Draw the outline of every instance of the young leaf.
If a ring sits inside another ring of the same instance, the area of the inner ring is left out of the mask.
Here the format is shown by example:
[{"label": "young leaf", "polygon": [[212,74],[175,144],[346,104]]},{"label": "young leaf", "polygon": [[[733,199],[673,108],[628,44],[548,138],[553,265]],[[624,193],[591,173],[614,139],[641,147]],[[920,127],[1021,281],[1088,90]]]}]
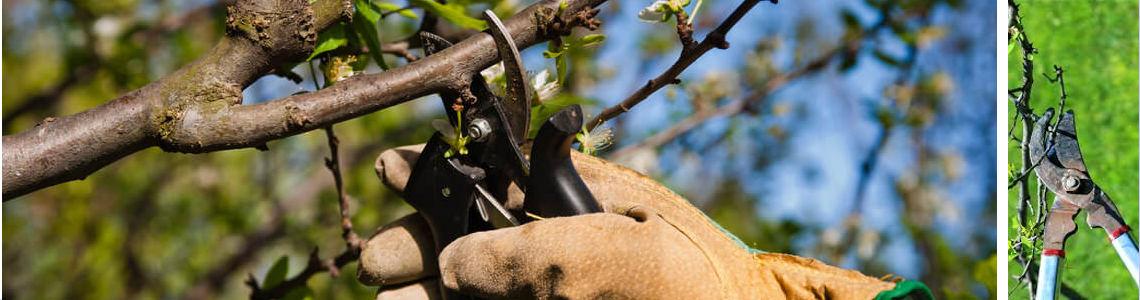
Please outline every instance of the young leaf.
[{"label": "young leaf", "polygon": [[565,78],[568,73],[568,61],[567,63],[568,58],[564,55],[561,55],[555,58],[556,62],[557,82],[561,84],[565,82]]},{"label": "young leaf", "polygon": [[595,46],[605,41],[606,37],[604,34],[588,34],[590,35],[583,36],[580,41],[580,46],[585,47],[590,47]]},{"label": "young leaf", "polygon": [[487,25],[484,21],[468,16],[462,6],[446,5],[430,0],[409,0],[410,4],[424,9],[460,27],[475,30],[484,30]]},{"label": "young leaf", "polygon": [[531,116],[528,137],[532,137],[536,136],[537,132],[546,120],[550,118],[555,113],[567,106],[574,104],[587,105],[597,103],[592,99],[575,96],[563,93],[565,94],[559,94],[552,99],[542,101],[541,103],[534,105],[531,109]]},{"label": "young leaf", "polygon": [[324,31],[319,34],[317,44],[312,53],[306,60],[310,60],[323,53],[337,49],[348,44],[348,40],[345,36],[344,26],[340,25],[335,25]]},{"label": "young leaf", "polygon": [[376,6],[372,5],[369,0],[355,0],[356,11],[352,22],[356,32],[365,43],[369,50],[369,55],[382,69],[386,70],[390,68],[384,60],[380,42],[379,35],[375,27],[381,18],[381,14],[378,11]]},{"label": "young leaf", "polygon": [[281,256],[271,267],[268,272],[262,284],[262,288],[272,288],[277,285],[284,281],[286,276],[288,272],[288,256]]},{"label": "young leaf", "polygon": [[393,11],[402,16],[413,19],[418,19],[418,16],[413,10],[404,8],[392,3],[386,2],[371,2],[376,7],[378,11],[384,11],[393,12]]}]

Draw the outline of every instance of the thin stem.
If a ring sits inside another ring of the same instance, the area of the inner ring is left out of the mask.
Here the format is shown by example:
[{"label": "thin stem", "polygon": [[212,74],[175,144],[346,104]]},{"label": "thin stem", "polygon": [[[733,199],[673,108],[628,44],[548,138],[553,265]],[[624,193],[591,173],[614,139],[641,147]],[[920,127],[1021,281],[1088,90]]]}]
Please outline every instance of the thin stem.
[{"label": "thin stem", "polygon": [[[741,3],[718,27],[711,32],[696,46],[688,47],[683,45],[682,52],[674,64],[655,78],[650,80],[621,102],[604,110],[587,123],[587,131],[592,130],[605,122],[618,116],[632,108],[646,99],[653,93],[667,85],[679,82],[677,76],[712,48],[727,49],[728,45],[725,36],[751,8],[761,1],[757,0],[746,0]],[[687,35],[691,40],[691,26],[681,26],[688,23],[678,17],[678,32],[683,44],[690,44],[684,42]]]}]

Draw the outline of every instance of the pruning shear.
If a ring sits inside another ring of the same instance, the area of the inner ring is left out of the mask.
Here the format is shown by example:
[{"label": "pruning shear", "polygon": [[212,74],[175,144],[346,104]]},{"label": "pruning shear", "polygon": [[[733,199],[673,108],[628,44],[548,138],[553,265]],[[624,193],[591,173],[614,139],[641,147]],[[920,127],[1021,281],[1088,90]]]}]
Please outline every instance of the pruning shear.
[{"label": "pruning shear", "polygon": [[1036,299],[1053,299],[1058,286],[1057,281],[1064,256],[1064,241],[1076,232],[1075,216],[1082,209],[1087,210],[1087,222],[1090,227],[1099,227],[1105,230],[1119,257],[1130,273],[1134,281],[1139,285],[1138,276],[1140,265],[1137,248],[1130,235],[1128,227],[1110,198],[1090,177],[1081,154],[1076,133],[1073,114],[1070,110],[1060,117],[1053,132],[1055,136],[1051,139],[1047,138],[1049,124],[1055,112],[1050,107],[1037,121],[1033,131],[1030,146],[1031,159],[1039,164],[1035,169],[1038,178],[1056,197],[1046,217]]},{"label": "pruning shear", "polygon": [[[576,134],[582,127],[583,117],[579,106],[568,106],[545,121],[532,144],[530,160],[526,158],[520,148],[527,140],[531,102],[521,57],[512,39],[497,16],[489,10],[483,13],[503,64],[506,78],[505,99],[495,95],[479,73],[474,74],[465,90],[440,92],[452,132],[437,132],[430,138],[414,166],[405,191],[405,200],[425,218],[432,232],[437,253],[457,238],[472,232],[518,225],[535,219],[601,212],[601,208],[574,168],[568,152]],[[452,46],[448,40],[424,31],[419,37],[428,56]],[[526,194],[522,208],[508,209],[505,205],[508,188],[512,183]],[[467,297],[441,287],[445,299],[462,299]]]}]

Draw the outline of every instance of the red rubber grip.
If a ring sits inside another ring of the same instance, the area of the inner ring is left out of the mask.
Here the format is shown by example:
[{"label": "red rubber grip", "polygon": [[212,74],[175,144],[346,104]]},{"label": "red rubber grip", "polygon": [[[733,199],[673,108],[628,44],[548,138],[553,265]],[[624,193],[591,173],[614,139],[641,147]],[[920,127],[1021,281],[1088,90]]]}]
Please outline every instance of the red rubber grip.
[{"label": "red rubber grip", "polygon": [[1122,226],[1111,233],[1110,234],[1110,239],[1115,239],[1120,236],[1125,234],[1131,229],[1126,225]]},{"label": "red rubber grip", "polygon": [[1060,249],[1044,249],[1042,253],[1043,256],[1056,256],[1064,258],[1065,254],[1064,250]]}]

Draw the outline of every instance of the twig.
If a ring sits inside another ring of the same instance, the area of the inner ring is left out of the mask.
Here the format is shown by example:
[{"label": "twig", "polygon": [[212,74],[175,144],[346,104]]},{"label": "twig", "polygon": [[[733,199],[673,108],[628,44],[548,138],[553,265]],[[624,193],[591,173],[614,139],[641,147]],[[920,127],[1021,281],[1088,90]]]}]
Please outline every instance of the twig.
[{"label": "twig", "polygon": [[1011,181],[1007,187],[1007,189],[1012,189],[1018,185],[1022,181],[1044,160],[1045,156],[1043,155],[1037,159],[1034,163],[1027,168],[1023,168],[1023,171],[1019,175],[1019,176],[1015,178]]},{"label": "twig", "polygon": [[294,288],[305,285],[308,279],[317,274],[323,272],[328,272],[334,277],[339,276],[340,268],[349,263],[355,261],[359,258],[359,252],[351,249],[347,249],[334,258],[328,259],[320,259],[318,252],[319,248],[316,248],[310,253],[309,260],[305,267],[299,274],[272,287],[261,287],[251,273],[245,282],[252,290],[250,299],[260,300],[261,299],[277,299],[281,298]]},{"label": "twig", "polygon": [[395,43],[388,43],[381,45],[381,49],[382,53],[394,55],[399,56],[405,59],[406,61],[411,62],[418,60],[418,57],[410,52],[410,43],[406,41]]},{"label": "twig", "polygon": [[613,158],[620,158],[638,152],[642,149],[653,149],[661,146],[688,132],[706,121],[715,117],[734,115],[747,111],[746,108],[754,106],[775,91],[784,86],[791,81],[824,67],[835,57],[846,51],[848,47],[841,47],[831,51],[793,71],[778,75],[768,80],[763,87],[744,97],[722,106],[714,110],[708,110],[700,111],[684,119],[670,127],[658,133],[635,144],[624,147],[614,151],[609,156]]},{"label": "twig", "polygon": [[693,28],[684,21],[684,14],[679,15],[677,21],[677,30],[683,45],[682,51],[676,62],[660,75],[649,81],[625,99],[617,104],[604,110],[587,123],[587,130],[592,130],[606,121],[614,118],[627,111],[641,102],[656,91],[669,84],[679,83],[677,76],[708,51],[714,48],[727,49],[729,45],[725,38],[729,30],[754,6],[761,1],[758,0],[746,0],[741,3],[718,27],[711,32],[698,44],[693,45],[691,36]]},{"label": "twig", "polygon": [[342,232],[342,236],[347,244],[344,251],[333,259],[322,260],[319,256],[319,249],[315,248],[310,254],[309,261],[304,270],[294,277],[269,288],[260,287],[251,274],[246,283],[252,290],[250,299],[275,299],[283,296],[295,287],[305,285],[308,279],[318,273],[328,271],[334,278],[340,275],[339,269],[346,264],[358,260],[361,249],[362,242],[354,231],[349,212],[349,201],[348,196],[343,187],[343,178],[340,171],[338,150],[339,142],[331,125],[325,128],[330,150],[330,157],[325,159],[325,166],[332,173],[336,190],[337,190]]},{"label": "twig", "polygon": [[336,136],[331,125],[325,128],[328,140],[328,144],[330,151],[330,157],[325,160],[325,165],[333,175],[334,181],[338,196],[340,212],[342,235],[348,248],[359,251],[360,247],[360,241],[357,235],[354,231],[349,212],[350,207],[348,196],[343,187],[343,178],[340,170],[338,150],[339,141]]}]

